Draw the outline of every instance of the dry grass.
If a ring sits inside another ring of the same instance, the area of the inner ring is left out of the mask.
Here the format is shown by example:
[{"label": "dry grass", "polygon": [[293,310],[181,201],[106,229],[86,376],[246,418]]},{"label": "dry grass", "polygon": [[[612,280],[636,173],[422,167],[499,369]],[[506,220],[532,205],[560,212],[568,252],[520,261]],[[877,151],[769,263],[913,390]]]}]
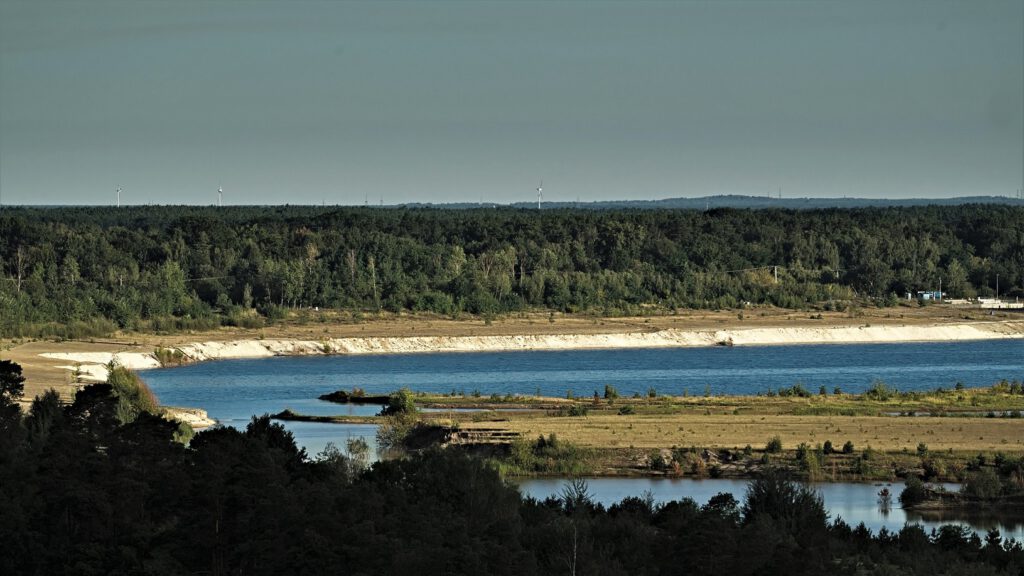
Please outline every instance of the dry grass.
[{"label": "dry grass", "polygon": [[664,448],[673,447],[741,448],[747,445],[762,449],[769,438],[779,435],[785,448],[793,448],[803,441],[813,445],[829,440],[839,449],[845,441],[852,441],[858,450],[868,447],[885,451],[915,450],[922,441],[932,450],[1024,452],[1024,419],[904,417],[755,415],[698,415],[690,414],[621,416],[608,414],[592,415],[584,417],[517,416],[506,421],[464,422],[462,428],[490,428],[517,432],[528,438],[555,433],[560,439],[585,447],[616,448]]}]

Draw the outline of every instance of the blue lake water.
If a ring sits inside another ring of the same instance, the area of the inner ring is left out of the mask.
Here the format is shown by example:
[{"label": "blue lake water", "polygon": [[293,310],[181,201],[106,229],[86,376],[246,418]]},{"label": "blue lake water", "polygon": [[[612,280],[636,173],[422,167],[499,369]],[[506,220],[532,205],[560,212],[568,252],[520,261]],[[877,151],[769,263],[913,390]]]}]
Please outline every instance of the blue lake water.
[{"label": "blue lake water", "polygon": [[[290,410],[311,415],[373,415],[379,407],[340,405],[316,400],[320,394],[358,386],[372,394],[385,394],[404,386],[416,391],[497,394],[590,395],[611,384],[623,395],[644,394],[651,388],[662,394],[757,394],[800,383],[813,392],[823,385],[831,393],[836,386],[847,392],[862,392],[878,379],[901,390],[952,388],[958,381],[969,387],[990,385],[1002,379],[1024,379],[1024,340],[997,340],[972,342],[866,345],[762,346],[611,350],[292,357],[215,361],[141,373],[164,405],[199,407],[225,425],[244,425],[254,415]],[[346,438],[368,432],[372,441],[372,428],[309,423],[287,425],[311,454],[320,451],[329,440],[343,445]]]},{"label": "blue lake water", "polygon": [[164,404],[206,408],[213,417],[226,423],[248,420],[252,414],[274,413],[286,408],[306,414],[373,414],[377,407],[342,406],[315,400],[322,393],[359,386],[371,394],[387,393],[404,386],[416,391],[497,394],[590,395],[611,383],[622,395],[645,394],[651,387],[661,394],[757,394],[800,383],[813,392],[824,385],[830,393],[836,386],[847,392],[862,392],[878,379],[903,391],[954,387],[958,381],[969,387],[990,385],[1001,379],[1024,379],[1024,340],[869,345],[759,346],[664,349],[513,352],[294,357],[208,362],[176,368],[145,371],[143,376]]},{"label": "blue lake water", "polygon": [[[321,415],[371,415],[380,407],[341,405],[316,400],[319,394],[358,386],[372,394],[387,393],[404,386],[416,391],[497,394],[590,395],[611,384],[623,395],[646,394],[651,387],[661,394],[757,394],[800,383],[815,393],[819,386],[851,392],[862,392],[878,379],[903,391],[954,387],[958,381],[969,387],[987,386],[1003,379],[1024,380],[1024,340],[866,345],[759,346],[665,349],[290,357],[209,362],[174,368],[144,371],[141,375],[165,405],[200,407],[224,425],[244,427],[253,415],[278,412],[287,408],[299,413]],[[980,531],[997,526],[1008,536],[1024,539],[1024,523],[982,516],[970,518],[924,518],[895,509],[883,515],[876,502],[877,486],[842,484],[821,487],[829,510],[854,525],[862,521],[875,531],[882,526],[897,531],[908,520],[934,527],[939,520],[966,523]],[[745,481],[632,479],[592,479],[591,484],[599,500],[608,503],[649,490],[660,500],[689,496],[700,502],[722,490],[743,497]],[[350,437],[364,437],[373,445],[375,426],[286,422],[298,442],[313,456],[331,442],[342,448]],[[562,480],[532,480],[522,483],[524,492],[542,498],[561,489]]]}]

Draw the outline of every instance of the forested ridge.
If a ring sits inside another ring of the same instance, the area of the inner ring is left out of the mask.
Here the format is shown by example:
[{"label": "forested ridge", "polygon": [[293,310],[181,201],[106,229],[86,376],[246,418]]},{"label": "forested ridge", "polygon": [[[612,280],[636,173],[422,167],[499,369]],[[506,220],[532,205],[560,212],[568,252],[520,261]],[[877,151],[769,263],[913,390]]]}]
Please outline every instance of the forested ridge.
[{"label": "forested ridge", "polygon": [[890,302],[912,290],[943,288],[952,298],[993,294],[998,274],[1001,295],[1024,296],[1024,208],[1004,204],[819,210],[571,210],[284,207],[107,207],[3,208],[0,212],[0,331],[6,335],[45,335],[52,324],[85,326],[87,330],[203,328],[224,324],[258,325],[290,308],[331,308],[359,312],[383,310],[485,315],[537,309],[617,315],[687,308],[731,308],[746,302],[784,307],[839,306],[856,298]]},{"label": "forested ridge", "polygon": [[312,459],[297,447],[290,433],[267,417],[254,417],[244,431],[222,426],[196,434],[188,446],[175,442],[176,424],[143,410],[124,410],[125,391],[106,383],[79,390],[72,404],[62,405],[54,391],[37,398],[25,415],[17,402],[23,386],[20,366],[0,361],[0,538],[4,543],[0,572],[5,575],[344,574],[673,575],[843,574],[858,575],[971,575],[1020,574],[1024,563],[1024,548],[992,531],[983,540],[961,526],[946,526],[930,534],[915,525],[876,534],[828,516],[818,494],[773,472],[753,481],[745,495],[719,494],[702,506],[689,499],[658,505],[644,496],[627,498],[607,508],[593,502],[584,482],[570,482],[560,496],[541,501],[523,497],[500,479],[496,471],[452,448],[371,465],[330,448]]}]

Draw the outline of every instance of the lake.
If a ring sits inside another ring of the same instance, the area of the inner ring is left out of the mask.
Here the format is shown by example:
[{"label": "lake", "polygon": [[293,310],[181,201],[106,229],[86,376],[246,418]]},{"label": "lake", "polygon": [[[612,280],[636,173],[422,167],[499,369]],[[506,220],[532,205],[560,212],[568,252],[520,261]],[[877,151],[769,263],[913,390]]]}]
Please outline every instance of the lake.
[{"label": "lake", "polygon": [[[830,394],[836,386],[847,392],[862,392],[878,379],[901,390],[951,388],[960,382],[969,387],[990,385],[1001,379],[1024,379],[1024,340],[992,340],[971,342],[943,343],[715,347],[654,349],[411,354],[404,355],[304,356],[207,362],[180,367],[145,371],[141,374],[164,405],[200,407],[225,425],[243,425],[255,414],[276,413],[287,407],[298,413],[317,415],[372,415],[380,409],[374,406],[346,406],[316,400],[322,393],[359,386],[371,394],[385,394],[404,386],[413,390],[439,393],[528,394],[588,396],[610,384],[616,387],[621,395],[646,394],[651,387],[661,394],[758,394],[800,383],[813,392],[824,385]],[[288,423],[301,443],[311,452],[319,451],[332,436],[343,441],[352,431],[337,425]]]},{"label": "lake", "polygon": [[[255,415],[290,409],[299,413],[321,415],[372,415],[379,407],[330,404],[316,399],[322,393],[359,386],[371,394],[387,393],[404,386],[416,391],[497,394],[589,395],[610,383],[623,395],[646,394],[650,387],[662,394],[759,394],[798,383],[815,392],[822,385],[830,392],[837,386],[846,392],[862,392],[878,379],[903,391],[954,387],[958,381],[969,387],[992,385],[1001,379],[1024,379],[1024,342],[1017,339],[943,343],[715,347],[703,348],[462,353],[295,357],[218,361],[140,372],[164,405],[200,407],[223,424],[242,427]],[[599,501],[608,503],[649,490],[660,500],[689,496],[702,503],[715,493],[728,490],[742,500],[746,482],[729,480],[630,479],[591,479],[591,487]],[[942,518],[907,515],[898,506],[883,516],[877,505],[877,487],[855,484],[833,484],[820,486],[831,513],[854,525],[862,521],[873,530],[883,526],[896,531],[908,520],[935,526]],[[342,448],[349,437],[364,437],[373,445],[375,426],[286,422],[298,442],[313,456],[331,441]],[[982,532],[996,525],[1008,535],[1024,539],[1023,523],[978,516],[963,521]],[[562,480],[524,480],[523,492],[542,498],[561,489]],[[891,489],[896,497],[902,487]]]}]

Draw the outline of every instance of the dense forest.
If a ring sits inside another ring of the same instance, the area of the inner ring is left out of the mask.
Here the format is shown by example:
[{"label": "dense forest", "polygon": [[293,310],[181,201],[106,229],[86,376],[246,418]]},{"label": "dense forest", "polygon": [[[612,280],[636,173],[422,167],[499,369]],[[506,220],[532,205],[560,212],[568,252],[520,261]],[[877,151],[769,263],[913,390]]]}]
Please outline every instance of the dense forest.
[{"label": "dense forest", "polygon": [[281,317],[289,309],[342,309],[355,314],[382,310],[487,315],[537,309],[615,315],[690,308],[734,308],[749,303],[794,308],[810,306],[843,307],[853,300],[892,303],[908,291],[943,288],[952,298],[994,294],[998,275],[1001,295],[1024,296],[1024,208],[1000,204],[817,210],[574,210],[282,207],[125,207],[3,208],[0,212],[0,333],[10,336],[62,334],[61,330],[107,332],[119,329],[165,330],[235,325],[254,327]]},{"label": "dense forest", "polygon": [[702,506],[688,499],[658,505],[644,496],[630,497],[607,508],[592,501],[584,481],[568,482],[561,496],[539,501],[523,497],[483,463],[450,449],[367,465],[331,447],[313,459],[297,448],[291,434],[267,417],[255,417],[244,431],[221,426],[195,435],[187,446],[175,441],[176,425],[137,407],[141,396],[105,383],[81,389],[72,404],[61,405],[55,392],[37,398],[25,415],[17,402],[24,384],[18,365],[0,361],[0,538],[4,543],[0,572],[5,575],[232,574],[436,574],[583,575],[714,574],[961,575],[1020,574],[1024,563],[1024,548],[992,531],[983,540],[963,527],[946,526],[929,534],[915,526],[877,534],[828,516],[816,492],[773,472],[753,481],[744,495],[719,494]]}]

